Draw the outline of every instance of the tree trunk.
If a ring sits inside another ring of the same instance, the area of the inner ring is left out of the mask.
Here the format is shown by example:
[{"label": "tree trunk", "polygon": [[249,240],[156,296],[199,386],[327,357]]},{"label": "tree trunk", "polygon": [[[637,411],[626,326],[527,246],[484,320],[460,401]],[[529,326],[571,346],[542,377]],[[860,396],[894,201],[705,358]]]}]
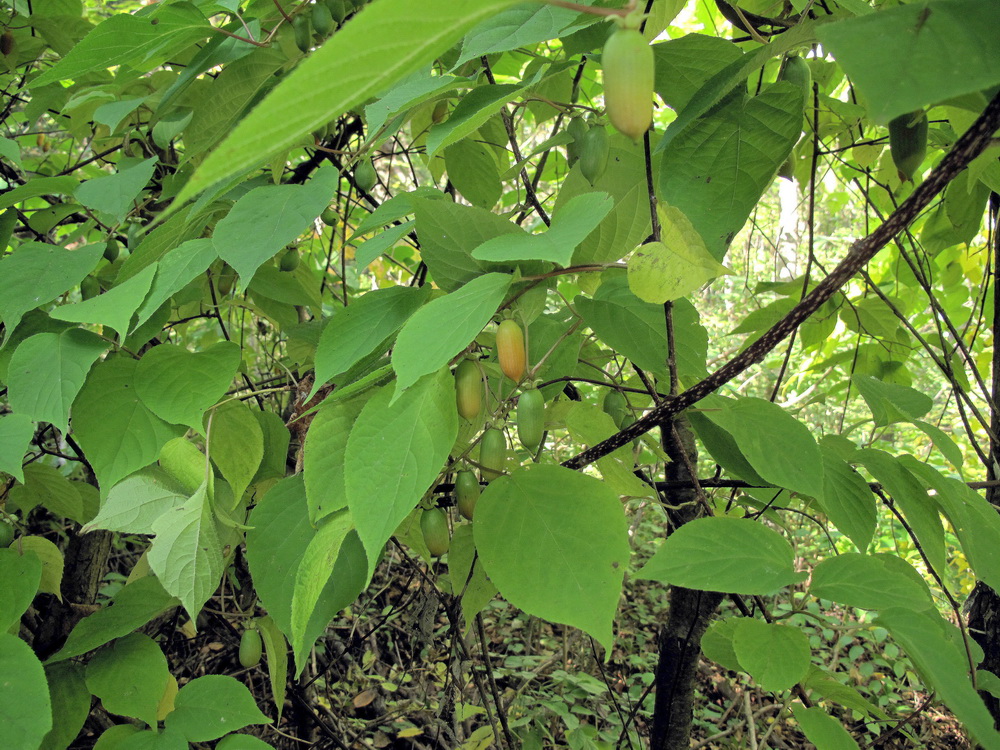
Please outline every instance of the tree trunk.
[{"label": "tree trunk", "polygon": [[[694,705],[695,680],[701,651],[701,639],[722,599],[722,594],[671,586],[669,590],[669,609],[667,622],[660,631],[655,701],[651,739],[651,750],[685,750],[689,747]],[[671,460],[666,473],[668,482],[684,483],[683,489],[671,490],[667,511],[672,531],[704,514],[698,499],[690,467],[697,467],[697,452],[693,436],[685,418],[679,417],[663,426],[665,447]]]},{"label": "tree trunk", "polygon": [[[984,650],[984,658],[978,668],[1000,676],[1000,596],[994,589],[978,581],[966,604],[970,635]],[[994,192],[990,197],[990,225],[992,231],[993,289],[994,306],[991,399],[994,407],[991,412],[991,430],[994,435],[1000,434],[1000,411],[995,407],[1000,401],[1000,348],[997,344],[1000,339],[1000,267],[1000,195]],[[1000,479],[1000,448],[995,441],[991,441],[987,471],[988,480]],[[1000,701],[988,692],[982,690],[980,694],[994,719],[995,726],[1000,731]],[[1000,509],[1000,487],[990,487],[987,491],[987,500]]]}]

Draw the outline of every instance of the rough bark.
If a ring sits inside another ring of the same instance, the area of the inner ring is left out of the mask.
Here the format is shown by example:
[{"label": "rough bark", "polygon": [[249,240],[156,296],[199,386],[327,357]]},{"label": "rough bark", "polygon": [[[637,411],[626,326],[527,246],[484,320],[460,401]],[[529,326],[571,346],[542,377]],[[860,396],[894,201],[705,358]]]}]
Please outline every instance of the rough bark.
[{"label": "rough bark", "polygon": [[[670,586],[668,618],[659,635],[659,653],[651,744],[651,750],[680,750],[689,748],[695,698],[695,683],[701,651],[700,646],[702,636],[710,623],[722,598],[722,594]],[[694,438],[685,419],[675,419],[664,426],[665,446],[671,459],[667,472],[667,481],[678,483],[667,496],[667,510],[672,530],[704,514],[690,469],[697,466],[697,454]]]},{"label": "rough bark", "polygon": [[[977,583],[966,604],[969,631],[973,638],[984,650],[984,658],[978,668],[1000,676],[1000,594],[982,582]],[[993,192],[990,199],[992,238],[994,315],[992,323],[994,343],[1000,335],[1000,286],[997,282],[1000,271],[1000,196]],[[991,400],[994,405],[1000,402],[1000,348],[994,344],[992,363]],[[987,471],[987,478],[994,481],[1000,477],[1000,448],[995,441],[991,441]],[[1000,730],[1000,701],[988,692],[982,690],[980,694],[994,719],[995,726]],[[987,489],[987,500],[1000,509],[1000,488],[994,486]],[[1000,434],[1000,413],[995,408],[991,414],[991,431],[994,436]]]}]

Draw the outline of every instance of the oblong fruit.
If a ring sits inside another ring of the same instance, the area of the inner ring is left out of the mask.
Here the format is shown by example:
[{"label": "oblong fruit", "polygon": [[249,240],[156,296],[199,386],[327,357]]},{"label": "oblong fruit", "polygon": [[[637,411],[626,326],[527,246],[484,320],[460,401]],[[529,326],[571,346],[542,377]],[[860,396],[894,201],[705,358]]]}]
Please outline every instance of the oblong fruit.
[{"label": "oblong fruit", "polygon": [[81,281],[81,296],[83,300],[87,300],[97,296],[100,292],[100,284],[96,277],[88,276]]},{"label": "oblong fruit", "polygon": [[518,437],[522,444],[529,450],[533,452],[537,450],[541,442],[544,432],[544,397],[539,389],[533,388],[522,392],[518,399],[516,414]]},{"label": "oblong fruit", "polygon": [[308,17],[304,15],[299,15],[292,22],[296,47],[303,53],[307,53],[311,47],[311,38],[310,21]]},{"label": "oblong fruit", "polygon": [[596,126],[588,130],[583,139],[579,160],[581,171],[585,178],[593,185],[605,173],[609,159],[609,143],[606,129],[602,126]]},{"label": "oblong fruit", "polygon": [[120,253],[120,244],[116,239],[110,238],[106,243],[103,255],[105,259],[112,263],[116,261]]},{"label": "oblong fruit", "polygon": [[447,518],[443,511],[437,508],[433,508],[424,511],[421,517],[421,529],[426,546],[432,556],[441,556],[448,551],[450,544],[450,539]]},{"label": "oblong fruit", "polygon": [[890,151],[893,161],[896,166],[902,180],[911,180],[924,159],[926,152],[928,129],[928,120],[925,112],[921,110],[901,115],[888,123]]},{"label": "oblong fruit", "polygon": [[788,56],[785,61],[779,76],[779,80],[795,84],[801,88],[807,93],[811,88],[812,79],[811,76],[811,71],[807,62],[801,56]]},{"label": "oblong fruit", "polygon": [[481,371],[476,363],[469,359],[463,359],[455,369],[456,393],[456,403],[459,414],[466,419],[471,421],[479,415],[482,407],[484,388]]},{"label": "oblong fruit", "polygon": [[259,632],[253,628],[248,628],[242,632],[239,648],[239,661],[242,666],[248,668],[256,666],[261,661],[262,649],[262,640]]},{"label": "oblong fruit", "polygon": [[347,8],[345,0],[325,0],[325,3],[331,14],[334,20],[338,25],[342,23],[347,13]]},{"label": "oblong fruit", "polygon": [[325,37],[333,31],[336,25],[335,20],[329,7],[320,1],[312,6],[312,25],[315,32],[322,37]]},{"label": "oblong fruit", "polygon": [[321,220],[326,226],[335,227],[339,224],[339,215],[333,208],[326,208],[321,215]]},{"label": "oblong fruit", "polygon": [[354,173],[355,185],[362,193],[368,193],[373,189],[377,182],[377,175],[374,166],[370,159],[365,158],[360,161],[356,168]]},{"label": "oblong fruit", "polygon": [[496,335],[496,345],[499,364],[505,375],[515,382],[519,382],[524,375],[527,359],[523,331],[517,323],[509,318],[499,324]]},{"label": "oblong fruit", "polygon": [[619,132],[635,141],[639,140],[652,124],[654,71],[654,53],[646,40],[638,30],[620,28],[614,32],[605,44],[602,57],[605,105],[608,116],[612,124]]},{"label": "oblong fruit", "polygon": [[0,548],[6,548],[10,546],[14,539],[15,533],[13,526],[8,523],[0,521]]},{"label": "oblong fruit", "polygon": [[279,264],[280,270],[284,272],[290,272],[296,270],[299,264],[299,255],[297,249],[291,248],[281,258]]},{"label": "oblong fruit", "polygon": [[473,471],[463,470],[457,473],[455,480],[455,494],[457,507],[462,516],[469,520],[473,519],[475,506],[481,493],[481,488],[478,480]]},{"label": "oblong fruit", "polygon": [[506,463],[508,449],[505,435],[501,430],[491,427],[484,431],[480,444],[480,453],[479,462],[483,469],[483,478],[487,481],[497,478],[502,473]]},{"label": "oblong fruit", "polygon": [[610,388],[605,395],[602,404],[603,411],[611,417],[616,427],[621,429],[624,420],[627,415],[627,400],[621,392]]}]

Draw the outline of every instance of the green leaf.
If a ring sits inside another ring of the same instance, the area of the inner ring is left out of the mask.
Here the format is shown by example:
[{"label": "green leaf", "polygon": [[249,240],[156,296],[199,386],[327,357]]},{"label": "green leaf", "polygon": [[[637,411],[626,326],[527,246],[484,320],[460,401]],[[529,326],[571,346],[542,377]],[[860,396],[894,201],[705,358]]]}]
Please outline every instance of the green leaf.
[{"label": "green leaf", "polygon": [[971,682],[968,674],[969,664],[964,652],[962,635],[956,627],[942,618],[935,610],[920,612],[901,609],[889,609],[880,613],[874,624],[888,628],[895,641],[901,645],[928,684],[963,724],[975,740],[987,750],[1000,750],[1000,734],[995,730],[993,720]]},{"label": "green leaf", "polygon": [[[565,414],[566,427],[574,441],[587,445],[595,445],[619,431],[613,419],[595,404],[574,403]],[[596,462],[605,481],[617,494],[638,497],[647,497],[651,495],[652,488],[633,474],[634,463],[632,446],[630,442]]]},{"label": "green leaf", "polygon": [[428,134],[426,146],[428,158],[434,156],[437,152],[475,132],[502,109],[508,102],[512,101],[522,93],[524,87],[516,84],[498,84],[487,86],[478,86],[463,96],[446,121],[432,126]]},{"label": "green leaf", "polygon": [[994,588],[1000,587],[1000,518],[994,506],[963,482],[956,479],[945,477],[935,469],[911,456],[906,455],[899,458],[900,463],[925,484],[935,490],[934,499],[947,517],[953,531],[958,538],[962,548],[978,579]]},{"label": "green leaf", "polygon": [[115,745],[109,750],[189,750],[189,744],[180,731],[168,727],[157,732],[151,729],[130,733],[122,739],[120,745]]},{"label": "green leaf", "polygon": [[155,273],[155,267],[151,266],[106,292],[87,300],[55,308],[51,313],[52,318],[73,322],[105,325],[115,330],[124,338],[130,329],[131,318],[147,295]]},{"label": "green leaf", "polygon": [[824,560],[815,567],[812,573],[810,592],[818,597],[861,609],[878,610],[896,607],[920,611],[933,607],[933,603],[926,585],[908,563],[893,555],[866,555],[854,553],[845,553],[838,556]]},{"label": "green leaf", "polygon": [[41,743],[40,750],[66,750],[78,736],[90,712],[91,704],[91,691],[87,688],[83,673],[83,666],[75,664],[60,664],[45,668],[52,709],[53,726]]},{"label": "green leaf", "polygon": [[469,60],[491,53],[504,52],[533,45],[539,42],[563,36],[578,27],[596,21],[584,15],[585,22],[580,23],[581,15],[577,10],[557,7],[550,5],[538,5],[532,2],[523,3],[499,12],[493,17],[476,25],[462,40],[462,52],[454,66],[458,67]]},{"label": "green leaf", "polygon": [[803,580],[806,576],[795,571],[792,547],[780,534],[754,521],[729,517],[697,518],[672,533],[637,574],[638,578],[701,590],[743,594],[769,594],[780,588]]},{"label": "green leaf", "polygon": [[362,241],[357,244],[355,254],[355,261],[359,270],[365,269],[380,256],[388,251],[403,237],[414,231],[416,222],[412,220],[384,230],[368,240]]},{"label": "green leaf", "polygon": [[9,498],[13,506],[18,507],[26,513],[40,504],[54,514],[82,523],[89,520],[85,515],[83,500],[79,491],[79,483],[69,481],[59,470],[52,466],[35,462],[24,467],[24,485],[12,488]]},{"label": "green leaf", "polygon": [[614,207],[584,239],[580,241],[571,261],[573,265],[615,262],[622,258],[651,233],[650,207],[645,175],[645,160],[642,148],[616,132],[610,136],[609,160],[607,170],[593,185],[583,175],[579,164],[573,167],[563,183],[556,202],[555,215],[559,214],[568,203],[583,194],[604,193],[612,197]]},{"label": "green leaf", "polygon": [[178,605],[178,601],[165,592],[158,580],[153,577],[144,577],[126,585],[113,597],[112,606],[105,606],[83,619],[74,627],[61,650],[47,660],[47,665],[80,655],[97,648],[114,639],[124,636]]},{"label": "green leaf", "polygon": [[888,720],[888,715],[878,707],[868,701],[854,688],[839,681],[832,674],[814,664],[810,668],[808,675],[801,683],[805,688],[816,693],[823,698],[854,710],[866,716],[874,716]]},{"label": "green leaf", "polygon": [[511,277],[505,274],[489,273],[470,281],[458,290],[432,301],[417,310],[401,328],[392,355],[392,365],[397,374],[394,401],[422,377],[440,369],[463,350],[482,330],[496,312],[509,290]]},{"label": "green leaf", "polygon": [[258,618],[256,624],[261,635],[265,651],[269,678],[272,694],[277,712],[277,718],[280,722],[285,697],[288,667],[288,653],[286,640],[270,615]]},{"label": "green leaf", "polygon": [[756,471],[767,481],[793,491],[816,497],[822,497],[824,485],[822,456],[813,436],[804,425],[774,403],[758,398],[745,397],[730,401],[722,408],[705,412],[705,416],[732,435],[743,454]]},{"label": "green leaf", "polygon": [[0,278],[4,279],[3,293],[0,297],[0,318],[5,324],[8,338],[26,312],[46,304],[78,284],[97,264],[103,254],[103,245],[88,245],[71,251],[55,245],[37,243],[26,243],[21,245],[12,253],[0,258]]},{"label": "green leaf", "polygon": [[[244,286],[248,285],[259,267],[299,236],[329,204],[339,181],[337,169],[327,166],[317,171],[305,185],[273,185],[255,188],[239,199],[226,217],[219,221],[213,234],[213,241],[219,256],[236,270]],[[202,168],[212,160],[210,156]]]},{"label": "green leaf", "polygon": [[348,504],[358,532],[371,562],[375,560],[386,542],[434,482],[445,463],[458,435],[458,416],[455,406],[454,378],[446,367],[423,377],[396,399],[390,386],[385,386],[367,401],[348,439],[344,470]]},{"label": "green leaf", "polygon": [[157,707],[170,678],[166,658],[158,645],[148,636],[138,633],[133,633],[99,650],[88,662],[86,676],[87,688],[100,699],[105,709],[111,713],[140,719],[154,729],[157,725]]},{"label": "green leaf", "polygon": [[113,486],[108,493],[97,516],[81,529],[81,533],[87,533],[96,529],[104,529],[127,533],[153,534],[153,523],[166,512],[183,505],[188,500],[188,494],[169,474],[157,467],[148,467],[131,475]]},{"label": "green leaf", "polygon": [[633,253],[628,262],[628,278],[630,289],[645,302],[660,304],[683,297],[699,289],[713,279],[730,271],[712,257],[700,236],[683,213],[672,206],[661,204],[657,207],[661,224],[661,241],[644,244]]},{"label": "green leaf", "polygon": [[5,632],[18,622],[31,603],[38,589],[42,573],[42,564],[40,559],[33,555],[21,555],[13,548],[0,549],[0,576],[4,582],[4,586],[0,588],[0,632]]},{"label": "green leaf", "polygon": [[[8,677],[0,682],[0,746],[8,748],[37,748],[52,726],[50,695],[42,665],[29,646],[17,637],[5,632],[0,632],[0,673]],[[15,674],[17,679],[10,679]]]},{"label": "green leaf", "polygon": [[201,352],[191,352],[179,345],[163,344],[148,350],[139,361],[135,377],[136,391],[143,404],[159,418],[173,424],[183,424],[201,431],[204,412],[222,397],[231,384],[241,360],[240,346],[224,340]]},{"label": "green leaf", "polygon": [[111,224],[119,224],[133,208],[136,199],[152,177],[158,160],[155,156],[146,160],[131,165],[115,173],[86,181],[75,190],[74,197],[97,214],[105,222]]},{"label": "green leaf", "polygon": [[202,742],[213,740],[252,724],[267,724],[271,721],[259,711],[249,690],[241,683],[232,677],[219,675],[210,675],[193,679],[180,689],[175,699],[175,710],[166,716],[166,728],[181,732],[189,742]]},{"label": "green leaf", "polygon": [[993,32],[1000,24],[1000,6],[979,0],[949,0],[945,2],[915,3],[825,25],[816,34],[851,79],[876,122],[882,124],[899,115],[951,98],[985,89],[1000,83],[1000,42]]},{"label": "green leaf", "polygon": [[777,83],[756,97],[736,96],[710,111],[671,141],[664,151],[657,173],[657,192],[666,203],[682,211],[703,239],[710,254],[719,261],[723,258],[730,243],[772,181],[778,168],[791,152],[801,133],[804,94],[801,88],[789,83]]},{"label": "green leaf", "polygon": [[445,149],[444,157],[449,179],[458,192],[474,205],[490,210],[502,196],[503,188],[500,179],[496,157],[489,146],[477,142],[471,138],[465,138]]},{"label": "green leaf", "polygon": [[808,638],[802,630],[791,626],[768,622],[746,617],[738,619],[733,636],[733,647],[740,664],[764,690],[779,692],[789,689],[805,677],[809,667],[811,651]]},{"label": "green leaf", "polygon": [[155,8],[153,12],[140,15],[117,14],[102,22],[60,60],[33,80],[31,85],[34,89],[69,78],[80,79],[86,74],[115,66],[127,65],[142,72],[153,69],[172,54],[194,42],[209,36],[212,30],[204,15],[190,3],[176,3]]},{"label": "green leaf", "polygon": [[136,390],[136,373],[139,363],[131,359],[117,357],[97,364],[92,369],[73,406],[73,429],[105,492],[127,475],[154,462],[157,458],[161,448],[168,440],[181,434],[184,429],[167,423],[160,419],[139,400]]},{"label": "green leaf", "polygon": [[568,266],[576,249],[608,214],[615,207],[609,194],[596,192],[576,196],[563,205],[553,218],[551,227],[543,233],[502,235],[486,242],[475,249],[471,255],[478,260],[498,262],[525,260],[535,260],[550,261],[562,266]]},{"label": "green leaf", "polygon": [[654,88],[668,106],[678,112],[684,109],[703,85],[734,62],[742,59],[745,55],[738,46],[727,39],[699,34],[689,34],[682,37],[651,45],[655,58]]},{"label": "green leaf", "polygon": [[340,510],[324,520],[306,548],[296,573],[292,601],[291,620],[292,636],[291,640],[297,663],[304,663],[313,644],[308,634],[308,626],[319,602],[323,591],[331,576],[347,535],[353,528],[352,516],[345,510]]},{"label": "green leaf", "polygon": [[264,453],[264,435],[260,424],[248,405],[240,401],[230,401],[215,409],[211,418],[211,430],[208,443],[209,455],[233,490],[234,500],[238,503],[261,463]]},{"label": "green leaf", "polygon": [[196,618],[202,606],[217,588],[224,568],[222,547],[207,492],[207,485],[203,484],[184,504],[171,508],[153,522],[154,540],[148,551],[149,565],[167,591],[178,598],[192,619]]},{"label": "green leaf", "polygon": [[397,286],[369,292],[339,312],[326,324],[320,337],[315,356],[315,384],[308,398],[312,398],[323,384],[343,374],[363,359],[381,350],[386,350],[399,329],[427,299],[429,289],[425,287],[417,288]]},{"label": "green leaf", "polygon": [[[69,176],[57,176],[53,177],[39,177],[9,191],[0,196],[0,209],[7,208],[35,197],[58,194],[71,195],[79,184],[79,180]],[[41,243],[25,243],[29,244],[43,244]]]},{"label": "green leaf", "polygon": [[487,575],[507,600],[529,614],[580,628],[610,649],[613,641],[613,623],[621,593],[624,571],[630,554],[625,517],[618,496],[597,479],[558,466],[534,464],[492,481],[476,504],[474,531],[476,547]]},{"label": "green leaf", "polygon": [[931,499],[921,483],[903,465],[899,459],[883,451],[874,449],[862,449],[855,453],[852,459],[862,464],[883,487],[886,493],[891,496],[904,516],[933,567],[942,575],[945,568],[946,554],[944,532],[935,502]]},{"label": "green leaf", "polygon": [[877,509],[874,495],[865,480],[848,464],[834,453],[831,449],[824,445],[821,449],[823,456],[823,494],[818,498],[826,515],[833,524],[854,543],[859,551],[864,552],[872,541],[877,524]]},{"label": "green leaf", "polygon": [[[258,503],[251,514],[249,521],[251,528],[247,533],[247,559],[256,589],[261,601],[281,632],[290,637],[292,612],[293,584],[304,554],[316,532],[309,519],[302,476],[298,474],[280,481],[271,488]],[[368,581],[368,563],[357,534],[349,534],[340,555],[309,622],[306,641],[311,645],[337,613],[356,599]],[[297,663],[297,670],[301,671],[305,663]]]},{"label": "green leaf", "polygon": [[868,375],[854,374],[851,379],[871,410],[876,427],[884,427],[899,422],[909,422],[920,419],[933,407],[933,400],[928,396],[910,387],[885,382]]},{"label": "green leaf", "polygon": [[77,328],[72,328],[60,333],[39,333],[25,340],[15,349],[8,368],[8,397],[13,410],[36,421],[48,421],[66,434],[70,408],[94,363],[107,348],[107,343],[94,333]]},{"label": "green leaf", "polygon": [[820,707],[807,708],[796,702],[792,706],[793,715],[809,741],[819,750],[858,750],[858,745],[839,721]]},{"label": "green leaf", "polygon": [[345,457],[349,435],[367,400],[364,396],[347,399],[340,399],[321,408],[311,422],[306,437],[303,456],[303,469],[310,521],[315,524],[331,513],[347,507],[347,497],[344,476]]},{"label": "green leaf", "polygon": [[149,293],[138,310],[134,330],[148,320],[167,300],[201,275],[218,256],[213,241],[207,238],[200,238],[187,241],[174,248],[156,263],[156,273]]},{"label": "green leaf", "polygon": [[19,482],[24,483],[25,479],[22,467],[23,460],[35,431],[35,426],[30,417],[24,414],[7,414],[0,418],[0,472],[5,472],[15,478]]},{"label": "green leaf", "polygon": [[961,471],[964,461],[964,457],[961,449],[952,437],[935,425],[919,420],[914,420],[912,423],[929,437],[941,453],[957,470]]},{"label": "green leaf", "polygon": [[461,524],[454,527],[447,559],[448,573],[453,595],[461,597],[462,614],[468,629],[476,615],[490,602],[497,593],[496,587],[488,578],[481,562],[478,558],[473,536],[473,526],[468,524]]},{"label": "green leaf", "polygon": [[427,0],[416,6],[409,0],[382,0],[360,11],[322,46],[310,55],[235,127],[227,139],[205,160],[177,198],[176,205],[216,184],[227,181],[293,145],[297,139],[383,91],[397,81],[431,62],[448,49],[470,28],[517,0],[479,0],[456,3],[452,0]]},{"label": "green leaf", "polygon": [[62,602],[61,587],[64,565],[64,559],[62,553],[55,543],[44,537],[38,536],[21,536],[18,541],[18,551],[25,555],[31,554],[38,558],[42,565],[42,572],[38,587],[38,592],[54,595],[58,600]]},{"label": "green leaf", "polygon": [[714,620],[709,626],[702,638],[701,648],[704,655],[729,670],[738,671],[742,670],[733,645],[735,631],[743,617],[727,617]]}]

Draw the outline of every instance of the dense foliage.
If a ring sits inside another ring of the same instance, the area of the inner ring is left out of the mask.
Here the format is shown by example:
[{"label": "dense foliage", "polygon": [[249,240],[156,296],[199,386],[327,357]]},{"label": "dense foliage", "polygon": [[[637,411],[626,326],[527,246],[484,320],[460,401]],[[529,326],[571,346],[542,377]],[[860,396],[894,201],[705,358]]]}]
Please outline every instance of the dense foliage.
[{"label": "dense foliage", "polygon": [[999,748],[1000,518],[991,502],[997,485],[1000,375],[993,357],[1000,180],[1000,5],[988,0],[771,0],[522,2],[503,0],[162,0],[158,3],[3,0],[0,187],[0,746],[17,750],[303,747],[652,747],[935,746],[932,710],[986,748]]}]

